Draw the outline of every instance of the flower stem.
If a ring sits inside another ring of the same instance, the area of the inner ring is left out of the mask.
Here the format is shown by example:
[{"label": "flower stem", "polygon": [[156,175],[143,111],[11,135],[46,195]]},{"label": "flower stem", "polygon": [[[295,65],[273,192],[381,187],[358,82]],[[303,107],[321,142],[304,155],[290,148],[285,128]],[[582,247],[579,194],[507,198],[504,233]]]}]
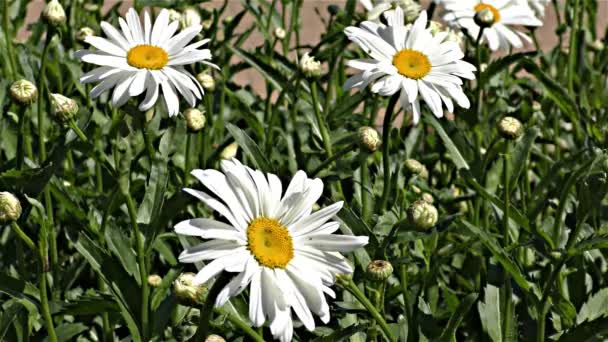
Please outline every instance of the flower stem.
[{"label": "flower stem", "polygon": [[[327,125],[325,119],[320,110],[319,106],[317,86],[316,82],[312,80],[311,85],[311,92],[313,103],[314,110],[321,135],[324,146],[328,159],[330,159],[333,157],[333,153],[330,136],[329,135]],[[345,198],[342,188],[341,182],[339,179],[336,184],[337,191],[341,198]]]},{"label": "flower stem", "polygon": [[245,322],[234,315],[220,308],[215,308],[215,312],[226,317],[229,321],[240,329],[246,334],[253,340],[257,342],[264,342],[263,337],[250,326]]},{"label": "flower stem", "polygon": [[87,142],[88,140],[86,136],[78,126],[77,124],[74,120],[70,120],[69,122],[69,126],[83,142]]},{"label": "flower stem", "polygon": [[48,300],[47,287],[46,275],[45,268],[45,256],[41,254],[40,277],[40,282],[39,287],[41,304],[42,314],[46,323],[48,336],[51,342],[57,342],[57,337],[55,331],[54,325],[50,311]]},{"label": "flower stem", "polygon": [[579,12],[581,11],[580,7],[580,0],[572,0],[574,9],[573,18],[573,23],[570,32],[569,50],[568,59],[567,80],[567,84],[569,92],[574,96],[574,77],[575,71],[578,54],[577,47],[578,49],[578,31],[580,24],[580,19]]},{"label": "flower stem", "polygon": [[4,32],[7,52],[9,59],[8,63],[6,63],[7,67],[8,67],[10,79],[14,81],[17,75],[17,69],[15,60],[15,56],[11,37],[11,33],[9,27],[9,0],[5,0],[3,3],[3,15],[2,28]]},{"label": "flower stem", "polygon": [[37,249],[34,243],[20,227],[17,223],[17,222],[13,221],[12,223],[11,221],[11,226],[14,231],[21,239],[27,246],[29,248],[35,253],[37,253]]},{"label": "flower stem", "polygon": [[149,307],[148,303],[149,299],[149,285],[147,279],[148,275],[145,251],[144,240],[139,228],[137,221],[137,214],[134,202],[130,194],[125,194],[127,206],[136,243],[136,248],[138,261],[140,272],[140,278],[142,289],[141,312],[141,323],[142,339],[147,342],[148,332],[148,327]]},{"label": "flower stem", "polygon": [[25,126],[27,107],[19,104],[19,111],[20,111],[18,119],[19,121],[18,125],[19,127],[19,133],[17,139],[18,139],[17,144],[17,169],[22,170],[24,162],[24,154],[25,156],[24,147],[24,140],[26,136]]},{"label": "flower stem", "polygon": [[222,272],[217,279],[216,279],[208,293],[204,303],[200,311],[199,326],[196,335],[196,342],[204,342],[208,334],[209,327],[209,323],[212,317],[214,307],[216,298],[219,294],[222,289],[228,284],[232,277],[230,273],[226,272]]},{"label": "flower stem", "polygon": [[390,170],[390,133],[392,126],[392,120],[394,109],[400,94],[396,93],[390,98],[383,121],[382,146],[382,154],[384,175],[383,184],[383,190],[381,202],[381,208],[382,210],[386,209],[390,192],[390,177],[391,179]]},{"label": "flower stem", "polygon": [[380,313],[376,308],[358,287],[351,278],[347,284],[346,289],[363,305],[378,324],[382,330],[388,340],[392,342],[397,342],[397,338],[394,337],[388,325]]},{"label": "flower stem", "polygon": [[185,154],[184,175],[184,186],[187,186],[188,180],[189,175],[191,167],[191,151],[193,142],[192,140],[194,139],[195,135],[194,133],[189,133],[187,134],[186,147]]},{"label": "flower stem", "polygon": [[361,194],[361,207],[362,219],[365,223],[369,221],[369,217],[371,213],[370,200],[370,194],[367,188],[371,188],[369,177],[368,158],[369,154],[362,149],[359,154],[360,166],[360,182],[361,184],[360,188]]},{"label": "flower stem", "polygon": [[[509,158],[510,146],[510,141],[505,139],[503,159],[504,158],[503,172],[504,194],[503,226],[503,247],[507,250],[510,244],[509,234],[510,196],[511,187],[510,184]],[[513,306],[512,299],[512,292],[511,279],[508,272],[505,269],[504,273],[505,299],[505,318],[503,322],[503,339],[508,341],[510,332],[512,329],[512,322],[511,322]]]},{"label": "flower stem", "polygon": [[327,167],[336,160],[340,158],[348,153],[354,149],[354,145],[353,144],[349,144],[349,145],[342,149],[336,152],[332,157],[327,159],[320,164],[310,173],[312,177],[317,176],[316,175]]}]

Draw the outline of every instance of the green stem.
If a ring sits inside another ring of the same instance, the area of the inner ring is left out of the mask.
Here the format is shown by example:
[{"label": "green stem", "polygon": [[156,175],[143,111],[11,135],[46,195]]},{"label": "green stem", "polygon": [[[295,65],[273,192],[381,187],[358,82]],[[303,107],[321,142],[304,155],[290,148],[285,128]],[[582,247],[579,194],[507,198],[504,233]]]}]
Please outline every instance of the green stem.
[{"label": "green stem", "polygon": [[188,182],[189,175],[191,167],[191,152],[194,136],[195,138],[195,133],[189,133],[187,134],[186,147],[185,154],[184,175],[184,186],[187,186]]},{"label": "green stem", "polygon": [[[510,242],[509,238],[510,192],[511,190],[509,164],[510,141],[505,139],[504,150],[503,180],[504,184],[504,198],[503,221],[503,244],[505,249],[509,248]],[[504,281],[505,291],[505,318],[503,322],[503,337],[505,341],[509,338],[509,333],[512,329],[512,322],[511,322],[513,306],[512,299],[512,289],[510,276],[505,269]]]},{"label": "green stem", "polygon": [[224,316],[233,324],[239,329],[241,330],[253,340],[257,342],[264,342],[264,338],[250,326],[242,320],[233,314],[227,311],[220,308],[215,308],[214,311],[220,315]]},{"label": "green stem", "polygon": [[[413,323],[412,316],[410,309],[409,299],[409,295],[407,287],[408,282],[407,277],[407,263],[403,263],[400,267],[400,283],[405,309],[405,313],[407,321],[408,327],[414,327]],[[408,249],[406,244],[401,249],[401,257],[404,258],[407,254]]]},{"label": "green stem", "polygon": [[18,124],[19,128],[19,132],[17,144],[17,169],[22,170],[23,168],[25,151],[24,153],[24,140],[26,136],[25,126],[27,107],[20,104],[19,107],[19,122]]},{"label": "green stem", "polygon": [[7,64],[9,71],[10,80],[14,81],[16,77],[17,71],[12,41],[11,37],[11,33],[9,27],[9,0],[3,0],[3,20],[2,25],[5,36],[5,40],[7,52],[9,57],[9,62]]},{"label": "green stem", "polygon": [[231,280],[232,276],[229,272],[222,272],[213,284],[210,290],[200,311],[199,326],[196,335],[196,342],[203,342],[205,341],[209,331],[209,325],[214,309],[215,301],[220,292],[228,283]]},{"label": "green stem", "polygon": [[360,167],[360,177],[361,205],[362,219],[364,222],[368,222],[371,214],[370,197],[370,193],[368,189],[371,189],[371,184],[369,179],[368,156],[369,154],[362,149],[361,149],[359,153]]},{"label": "green stem", "polygon": [[145,251],[145,243],[137,222],[137,214],[134,202],[130,194],[125,194],[126,202],[133,230],[135,236],[137,255],[140,272],[140,278],[142,289],[141,318],[141,323],[142,339],[146,342],[148,337],[149,297],[149,285],[147,279],[148,275]]},{"label": "green stem", "polygon": [[[327,125],[325,119],[320,111],[318,98],[317,85],[315,81],[311,81],[311,92],[313,103],[314,110],[324,146],[327,156],[330,160],[333,156],[333,153],[330,136],[329,135]],[[337,191],[341,197],[341,198],[345,198],[342,188],[341,182],[339,179],[336,184]]]},{"label": "green stem", "polygon": [[480,30],[476,39],[475,47],[476,53],[477,80],[476,92],[477,98],[477,121],[481,121],[482,112],[483,106],[483,86],[481,83],[481,73],[482,75],[481,66],[482,62],[481,61],[481,40],[483,36],[484,29],[483,26]]},{"label": "green stem", "polygon": [[13,221],[12,223],[11,221],[11,227],[14,231],[27,246],[30,249],[35,253],[37,253],[37,249],[34,243],[20,227],[17,223],[17,222]]},{"label": "green stem", "polygon": [[567,257],[562,257],[558,263],[552,271],[543,289],[542,293],[542,297],[539,303],[537,310],[539,314],[537,330],[537,335],[536,342],[545,342],[545,335],[546,315],[550,307],[547,302],[549,295],[551,287],[560,270],[567,260]]},{"label": "green stem", "polygon": [[397,338],[394,337],[392,333],[390,328],[380,313],[376,308],[358,287],[351,278],[345,288],[347,290],[363,305],[378,324],[382,330],[386,337],[390,342],[397,342]]},{"label": "green stem", "polygon": [[383,190],[381,202],[381,208],[382,210],[386,209],[390,192],[390,180],[391,176],[390,165],[390,133],[392,126],[392,120],[394,109],[400,95],[396,92],[390,99],[386,110],[383,122],[382,145],[382,155],[384,175],[383,184]]},{"label": "green stem", "polygon": [[354,144],[351,144],[336,152],[332,157],[325,160],[314,169],[311,173],[311,177],[313,177],[326,168],[332,163],[338,159],[342,157],[353,150],[354,148]]},{"label": "green stem", "polygon": [[567,83],[569,92],[574,95],[574,76],[576,66],[577,52],[577,41],[578,31],[580,23],[579,13],[580,9],[580,0],[572,0],[574,3],[574,19],[573,24],[570,30],[569,52],[568,56]]},{"label": "green stem", "polygon": [[69,125],[70,127],[83,142],[87,142],[88,140],[86,136],[78,126],[76,122],[73,119],[69,121]]},{"label": "green stem", "polygon": [[41,303],[42,314],[46,323],[49,340],[52,342],[57,342],[57,337],[55,331],[54,325],[50,311],[48,300],[47,288],[46,273],[44,269],[44,256],[41,256],[41,262],[40,283],[39,287]]}]

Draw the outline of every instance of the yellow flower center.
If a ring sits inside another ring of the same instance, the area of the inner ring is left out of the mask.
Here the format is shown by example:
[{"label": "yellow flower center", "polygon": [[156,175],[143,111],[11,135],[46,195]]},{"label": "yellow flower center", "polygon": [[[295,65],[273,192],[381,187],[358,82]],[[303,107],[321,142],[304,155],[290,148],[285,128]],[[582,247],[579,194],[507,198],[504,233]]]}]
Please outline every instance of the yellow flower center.
[{"label": "yellow flower center", "polygon": [[163,68],[167,64],[169,59],[168,54],[165,50],[159,47],[150,45],[147,45],[138,45],[130,49],[127,54],[127,63],[132,66],[137,68],[144,69],[158,70]]},{"label": "yellow flower center", "polygon": [[474,10],[477,12],[479,12],[486,9],[492,12],[494,20],[493,22],[496,23],[500,21],[500,13],[498,9],[491,5],[483,3],[482,3],[475,5]]},{"label": "yellow flower center", "polygon": [[418,51],[409,49],[402,49],[393,56],[393,64],[398,70],[400,74],[411,79],[420,79],[427,75],[431,70],[432,66],[428,57],[424,54]]},{"label": "yellow flower center", "polygon": [[248,248],[259,263],[270,268],[285,268],[294,255],[292,239],[288,230],[277,221],[269,218],[260,217],[253,220],[249,225],[247,229]]}]

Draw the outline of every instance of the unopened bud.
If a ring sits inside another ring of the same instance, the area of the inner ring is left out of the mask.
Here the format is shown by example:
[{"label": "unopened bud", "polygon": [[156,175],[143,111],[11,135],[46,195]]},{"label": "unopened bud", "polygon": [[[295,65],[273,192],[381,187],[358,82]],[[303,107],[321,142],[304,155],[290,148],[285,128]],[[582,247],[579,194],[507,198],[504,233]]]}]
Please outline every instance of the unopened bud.
[{"label": "unopened bud", "polygon": [[169,20],[170,22],[179,21],[181,20],[182,14],[176,10],[174,9],[168,9]]},{"label": "unopened bud", "polygon": [[55,120],[60,123],[65,123],[69,121],[75,117],[78,112],[79,108],[77,103],[72,99],[64,96],[60,94],[51,94],[51,112]]},{"label": "unopened bud", "polygon": [[58,0],[50,0],[45,7],[43,11],[43,17],[49,25],[57,26],[61,25],[66,22],[66,15],[63,7]]},{"label": "unopened bud", "polygon": [[193,8],[186,8],[182,13],[180,20],[181,27],[184,28],[200,25],[202,20],[200,15],[197,9]]},{"label": "unopened bud", "polygon": [[214,334],[212,334],[206,337],[205,342],[225,342],[225,339],[221,336]]},{"label": "unopened bud", "polygon": [[409,221],[416,229],[421,231],[425,231],[433,227],[437,223],[438,219],[438,212],[436,208],[431,204],[423,200],[420,200],[415,202],[409,207],[407,212]]},{"label": "unopened bud", "polygon": [[340,7],[338,5],[332,4],[328,6],[327,9],[330,14],[331,15],[333,16],[338,14],[340,10]]},{"label": "unopened bud", "polygon": [[24,105],[31,104],[36,100],[37,96],[37,89],[35,85],[31,82],[27,80],[23,79],[15,82],[11,85],[10,90],[10,94],[12,99],[17,102]]},{"label": "unopened bud", "polygon": [[592,50],[596,52],[601,52],[604,48],[605,46],[601,40],[597,39],[590,43],[589,45]]},{"label": "unopened bud", "polygon": [[199,110],[195,108],[189,108],[184,111],[184,115],[186,120],[188,130],[191,132],[197,132],[203,129],[205,125],[206,121],[205,115]]},{"label": "unopened bud", "polygon": [[353,277],[352,273],[345,273],[343,274],[337,274],[336,276],[336,280],[335,284],[339,287],[344,288],[348,287],[353,278]]},{"label": "unopened bud", "polygon": [[532,110],[535,112],[541,112],[542,110],[542,105],[537,101],[533,101],[532,106]]},{"label": "unopened bud", "polygon": [[429,22],[429,28],[432,35],[436,35],[438,33],[443,31],[443,26],[440,22],[432,20],[430,21]]},{"label": "unopened bud", "polygon": [[85,27],[80,28],[76,34],[76,39],[80,41],[84,41],[87,37],[92,36],[95,34],[93,29],[85,26]]},{"label": "unopened bud", "polygon": [[369,152],[375,152],[381,144],[381,140],[379,134],[376,129],[368,126],[364,126],[359,128],[358,133],[359,143],[361,147],[365,149]]},{"label": "unopened bud", "polygon": [[0,223],[7,223],[17,221],[21,215],[22,209],[19,199],[12,194],[8,192],[0,192]]},{"label": "unopened bud", "polygon": [[366,275],[370,280],[377,281],[386,281],[390,277],[393,272],[393,267],[389,261],[383,260],[374,260],[369,263],[366,269]]},{"label": "unopened bud", "polygon": [[430,204],[432,204],[434,203],[434,199],[432,195],[429,193],[423,193],[421,199]]},{"label": "unopened bud", "polygon": [[215,81],[212,75],[205,73],[199,73],[196,78],[197,78],[201,85],[205,90],[212,91],[215,89]]},{"label": "unopened bud", "polygon": [[237,154],[239,145],[235,142],[234,142],[224,148],[220,154],[220,158],[225,160],[234,158]]},{"label": "unopened bud", "polygon": [[273,33],[276,38],[280,40],[284,39],[286,35],[286,33],[284,29],[280,27],[278,27],[274,29]]},{"label": "unopened bud", "polygon": [[305,53],[302,57],[299,64],[300,66],[301,71],[308,77],[315,77],[320,75],[321,73],[321,63],[307,53]]},{"label": "unopened bud", "polygon": [[498,126],[498,130],[501,136],[506,139],[510,140],[514,140],[520,137],[523,132],[523,126],[521,122],[517,119],[513,117],[507,116],[500,120]]},{"label": "unopened bud", "polygon": [[479,26],[483,28],[491,27],[494,23],[495,19],[494,13],[489,9],[487,7],[476,12],[475,16],[474,17],[474,22]]},{"label": "unopened bud", "polygon": [[179,299],[182,304],[187,305],[193,305],[200,304],[204,302],[207,291],[206,287],[203,285],[194,285],[193,282],[196,274],[188,272],[182,274],[174,281],[173,285],[173,289],[177,298]]},{"label": "unopened bud", "polygon": [[417,175],[423,178],[427,178],[428,176],[428,171],[424,165],[418,161],[414,159],[406,159],[404,163],[405,169],[407,172],[413,175]]},{"label": "unopened bud", "polygon": [[149,285],[153,287],[157,287],[162,283],[162,279],[159,275],[155,274],[151,274],[153,275],[149,275],[147,280]]}]

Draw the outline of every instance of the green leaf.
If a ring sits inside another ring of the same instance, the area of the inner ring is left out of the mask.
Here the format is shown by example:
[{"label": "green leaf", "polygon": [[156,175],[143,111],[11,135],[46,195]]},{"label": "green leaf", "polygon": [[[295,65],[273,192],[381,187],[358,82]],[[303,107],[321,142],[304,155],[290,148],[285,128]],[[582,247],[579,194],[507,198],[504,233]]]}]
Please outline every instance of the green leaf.
[{"label": "green leaf", "polygon": [[502,342],[502,319],[500,299],[500,290],[498,287],[488,284],[485,288],[485,292],[484,301],[478,303],[478,309],[483,329],[490,337],[493,342]]},{"label": "green leaf", "polygon": [[532,149],[534,142],[540,133],[539,129],[535,127],[530,127],[532,128],[527,129],[525,133],[521,139],[516,144],[514,149],[511,153],[512,157],[510,160],[510,168],[511,173],[510,178],[510,184],[517,184],[517,180],[519,176],[524,168],[525,164],[529,157],[531,149]]},{"label": "green leaf", "polygon": [[236,126],[229,123],[225,126],[236,141],[243,149],[253,161],[256,167],[261,170],[265,172],[271,172],[272,170],[270,164],[262,152],[257,143],[252,139],[242,130]]},{"label": "green leaf", "polygon": [[329,342],[349,340],[347,339],[356,333],[366,331],[368,324],[364,323],[362,324],[355,324],[350,326],[346,328],[340,329],[328,335],[324,336],[318,337],[312,340],[312,342]]},{"label": "green leaf", "polygon": [[470,309],[477,299],[478,295],[477,293],[471,293],[464,297],[456,310],[452,315],[449,320],[447,325],[440,336],[437,340],[439,342],[449,342],[456,341],[455,336],[456,331]]},{"label": "green leaf", "polygon": [[106,312],[120,312],[120,309],[113,297],[107,294],[98,294],[95,296],[83,296],[74,301],[71,301],[63,305],[59,311],[60,314],[65,315],[97,315]]},{"label": "green leaf", "polygon": [[608,316],[608,288],[604,288],[588,298],[587,302],[583,304],[576,318],[577,326],[587,321],[593,321],[601,317]]},{"label": "green leaf", "polygon": [[[162,160],[156,160],[152,166],[144,197],[138,209],[137,216],[137,223],[145,225],[150,225],[158,221],[157,219],[160,215],[169,178],[167,166],[167,162]],[[149,234],[153,236],[156,234]]]},{"label": "green leaf", "polygon": [[134,250],[131,248],[129,237],[118,228],[113,225],[107,225],[105,232],[105,239],[109,249],[119,260],[125,270],[130,276],[134,277],[139,284],[141,280],[137,276],[139,271]]},{"label": "green leaf", "polygon": [[480,83],[485,84],[489,81],[489,79],[503,70],[509,67],[513,64],[527,57],[533,57],[537,54],[536,50],[531,52],[522,52],[518,53],[510,54],[504,57],[497,59],[493,62],[489,64],[487,68],[481,73]]},{"label": "green leaf", "polygon": [[525,291],[531,291],[534,285],[529,282],[521,272],[521,271],[517,265],[510,257],[507,253],[498,243],[494,237],[487,232],[464,220],[460,220],[469,231],[470,231],[489,249],[492,254],[501,264],[505,269],[513,278],[518,285]]},{"label": "green leaf", "polygon": [[559,338],[558,342],[587,342],[604,341],[599,337],[605,336],[608,332],[608,317],[602,317],[604,318],[597,319],[593,321],[588,321],[569,329]]},{"label": "green leaf", "polygon": [[432,126],[436,130],[444,144],[450,155],[452,160],[458,169],[464,169],[468,170],[470,168],[469,166],[462,156],[460,152],[454,143],[445,131],[442,126],[440,122],[432,115],[423,115],[423,119]]},{"label": "green leaf", "polygon": [[[58,341],[69,341],[74,337],[85,331],[89,331],[91,329],[85,325],[81,323],[65,323],[67,324],[62,324],[56,327],[56,333]],[[43,341],[44,342],[51,341],[47,336]]]},{"label": "green leaf", "polygon": [[608,236],[604,235],[599,236],[594,236],[579,242],[574,248],[567,252],[571,255],[581,254],[584,252],[596,249],[608,249]]},{"label": "green leaf", "polygon": [[19,313],[25,311],[25,307],[18,301],[13,300],[10,304],[7,301],[3,312],[0,312],[0,341],[5,341],[5,336],[11,326],[18,318]]}]

